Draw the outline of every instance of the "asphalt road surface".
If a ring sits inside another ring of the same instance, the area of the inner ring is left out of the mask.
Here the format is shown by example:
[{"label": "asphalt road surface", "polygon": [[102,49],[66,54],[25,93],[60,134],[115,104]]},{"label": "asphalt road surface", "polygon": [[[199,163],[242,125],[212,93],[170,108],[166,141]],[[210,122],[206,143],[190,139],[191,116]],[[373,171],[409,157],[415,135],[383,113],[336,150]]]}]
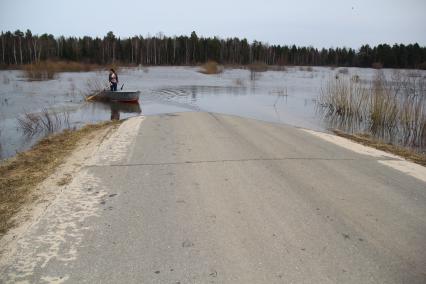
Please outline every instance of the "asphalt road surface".
[{"label": "asphalt road surface", "polygon": [[146,117],[142,122],[121,130],[80,172],[31,229],[19,240],[16,252],[1,269],[0,282],[28,281],[32,283],[310,283],[426,283],[426,182],[380,163],[393,157],[364,155],[333,144],[298,128],[237,117],[206,113],[180,113]]}]

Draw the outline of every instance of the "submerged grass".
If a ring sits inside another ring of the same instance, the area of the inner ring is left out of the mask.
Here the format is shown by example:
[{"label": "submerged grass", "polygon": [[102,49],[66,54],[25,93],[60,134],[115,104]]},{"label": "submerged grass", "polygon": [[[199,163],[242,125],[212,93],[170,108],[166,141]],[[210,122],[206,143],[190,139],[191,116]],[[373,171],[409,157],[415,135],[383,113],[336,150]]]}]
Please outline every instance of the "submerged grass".
[{"label": "submerged grass", "polygon": [[13,158],[0,163],[0,237],[6,233],[8,229],[14,226],[13,216],[26,204],[31,201],[31,196],[38,184],[54,172],[54,171],[77,146],[79,141],[95,131],[99,130],[119,124],[121,122],[107,122],[99,124],[88,125],[78,130],[73,131],[67,130],[61,133],[49,136],[43,139],[30,150],[19,154]]},{"label": "submerged grass", "polygon": [[250,71],[250,80],[252,80],[252,81],[256,80],[260,77],[260,73],[268,71],[268,66],[267,64],[263,62],[258,61],[248,65],[248,67]]},{"label": "submerged grass", "polygon": [[23,131],[24,134],[28,136],[32,136],[40,132],[51,133],[55,132],[62,128],[63,129],[70,129],[71,127],[69,119],[69,112],[65,111],[63,112],[59,112],[51,111],[45,108],[39,113],[25,113],[18,118],[19,129]]},{"label": "submerged grass", "polygon": [[322,90],[318,101],[327,118],[335,122],[339,120],[345,124],[354,124],[360,126],[355,129],[362,129],[378,137],[385,138],[392,141],[398,140],[398,143],[405,146],[416,147],[421,149],[426,147],[426,79],[419,76],[408,76],[407,74],[395,73],[391,81],[386,80],[382,71],[379,70],[374,80],[370,86],[367,86],[354,76],[350,79],[346,76],[331,78]]}]

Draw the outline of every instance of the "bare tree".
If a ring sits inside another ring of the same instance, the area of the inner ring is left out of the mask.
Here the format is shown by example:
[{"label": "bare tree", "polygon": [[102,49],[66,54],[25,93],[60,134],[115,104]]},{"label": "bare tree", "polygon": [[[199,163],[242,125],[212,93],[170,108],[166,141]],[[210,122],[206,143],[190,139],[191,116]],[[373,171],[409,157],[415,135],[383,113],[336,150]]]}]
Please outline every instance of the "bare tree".
[{"label": "bare tree", "polygon": [[1,35],[2,41],[2,61],[4,65],[5,63],[5,44],[3,31]]},{"label": "bare tree", "polygon": [[[15,31],[14,35],[17,37],[18,37],[19,43],[20,60],[20,64],[22,65],[23,64],[23,60],[22,45],[22,38],[24,34],[19,29]],[[16,57],[15,60],[16,62]]]},{"label": "bare tree", "polygon": [[29,54],[29,61],[31,64],[33,60],[32,55],[31,40],[32,42],[32,34],[30,30],[28,28],[25,34],[25,38],[27,43],[27,46]]},{"label": "bare tree", "polygon": [[14,34],[13,37],[13,55],[15,63],[15,65],[19,64],[17,63],[16,50],[16,42]]},{"label": "bare tree", "polygon": [[173,64],[177,63],[176,62],[176,36],[174,36],[173,41]]},{"label": "bare tree", "polygon": [[34,55],[34,61],[37,62],[38,62],[37,57],[37,53],[38,47],[37,49],[38,45],[37,47],[38,39],[34,37],[33,36],[32,40]]}]

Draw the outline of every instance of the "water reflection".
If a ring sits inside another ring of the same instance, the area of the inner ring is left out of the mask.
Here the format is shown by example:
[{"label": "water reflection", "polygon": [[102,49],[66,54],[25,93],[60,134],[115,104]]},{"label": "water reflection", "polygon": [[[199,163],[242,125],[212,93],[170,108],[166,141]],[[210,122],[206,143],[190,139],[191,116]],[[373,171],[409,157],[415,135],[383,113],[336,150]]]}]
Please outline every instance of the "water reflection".
[{"label": "water reflection", "polygon": [[138,114],[142,113],[142,110],[139,103],[138,102],[134,103],[111,102],[110,102],[109,104],[111,112],[111,120],[119,120],[120,118],[120,113],[131,113]]},{"label": "water reflection", "polygon": [[[187,98],[191,98],[192,101],[196,102],[199,96],[204,94],[213,95],[231,95],[235,96],[240,95],[248,95],[248,89],[243,86],[201,86],[193,85],[191,86],[186,86],[166,88],[161,88],[153,90],[152,93],[153,95],[165,97],[169,99],[182,97]],[[254,93],[255,88],[251,88],[251,93]]]},{"label": "water reflection", "polygon": [[155,88],[141,94],[141,101],[143,105],[145,115],[149,115],[185,111],[196,111],[222,113],[226,114],[235,115],[274,122],[282,122],[299,126],[319,130],[324,128],[318,126],[318,120],[313,110],[315,106],[315,102],[310,94],[309,89],[305,89],[301,94],[294,87],[283,82],[277,83],[274,77],[273,79],[274,84],[268,82],[263,85],[254,86],[254,84],[239,83],[234,85],[214,86],[216,85],[195,85],[171,86]]},{"label": "water reflection", "polygon": [[416,127],[408,128],[404,127],[400,122],[392,126],[378,125],[373,126],[370,120],[365,120],[355,117],[344,117],[340,115],[330,114],[325,113],[319,109],[318,114],[323,115],[323,119],[327,124],[329,129],[337,129],[346,132],[356,134],[364,134],[371,135],[376,138],[387,143],[399,145],[407,146],[420,151],[424,151],[426,144],[426,132]]}]

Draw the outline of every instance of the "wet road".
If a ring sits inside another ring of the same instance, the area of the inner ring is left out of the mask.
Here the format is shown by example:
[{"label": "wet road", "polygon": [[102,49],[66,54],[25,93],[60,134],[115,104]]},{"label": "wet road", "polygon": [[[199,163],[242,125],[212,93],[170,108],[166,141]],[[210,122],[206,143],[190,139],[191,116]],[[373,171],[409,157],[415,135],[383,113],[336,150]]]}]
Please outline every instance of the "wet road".
[{"label": "wet road", "polygon": [[[144,121],[127,129],[120,129],[82,170],[69,187],[22,239],[16,255],[0,271],[4,281],[28,280],[32,282],[101,283],[426,283],[426,183],[380,163],[394,158],[360,154],[338,146],[297,128],[231,116],[206,113],[181,113],[146,117]],[[107,149],[114,153],[105,156]]]}]

